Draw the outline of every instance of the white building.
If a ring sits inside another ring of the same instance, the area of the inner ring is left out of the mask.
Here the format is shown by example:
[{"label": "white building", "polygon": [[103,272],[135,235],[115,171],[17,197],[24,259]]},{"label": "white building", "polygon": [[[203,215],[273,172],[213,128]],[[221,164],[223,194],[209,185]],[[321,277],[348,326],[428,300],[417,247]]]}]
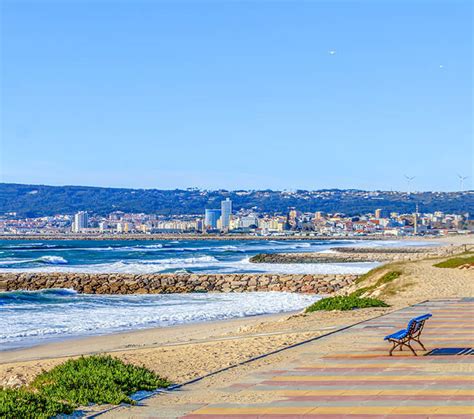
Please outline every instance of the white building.
[{"label": "white building", "polygon": [[231,215],[232,213],[232,201],[228,198],[226,198],[226,200],[221,202],[221,229],[224,230],[228,230],[229,228]]},{"label": "white building", "polygon": [[241,217],[240,227],[244,228],[248,228],[252,226],[258,226],[258,218],[254,215],[249,215]]},{"label": "white building", "polygon": [[86,212],[82,211],[80,211],[74,215],[74,220],[72,226],[72,231],[76,233],[80,232],[84,229],[88,228],[88,216]]}]

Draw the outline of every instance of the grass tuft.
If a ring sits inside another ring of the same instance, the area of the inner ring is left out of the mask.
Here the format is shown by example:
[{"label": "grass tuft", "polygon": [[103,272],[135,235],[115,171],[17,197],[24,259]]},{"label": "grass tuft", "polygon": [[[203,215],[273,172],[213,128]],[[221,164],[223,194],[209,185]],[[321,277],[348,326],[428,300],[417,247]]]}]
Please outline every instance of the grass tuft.
[{"label": "grass tuft", "polygon": [[472,256],[464,257],[458,257],[452,258],[442,262],[436,264],[433,266],[440,268],[457,268],[465,264],[474,264],[474,255],[470,255]]},{"label": "grass tuft", "polygon": [[350,296],[359,297],[364,294],[368,292],[371,292],[375,290],[379,287],[383,285],[387,284],[400,277],[402,273],[399,271],[390,271],[382,276],[382,277],[378,279],[376,283],[370,286],[361,288],[357,290],[350,294]]},{"label": "grass tuft", "polygon": [[338,296],[326,298],[320,300],[308,307],[305,311],[306,313],[317,311],[330,311],[337,310],[344,311],[356,309],[360,308],[379,307],[388,307],[390,306],[383,301],[378,299],[372,298],[362,298],[352,295],[347,296]]},{"label": "grass tuft", "polygon": [[[74,408],[91,404],[116,404],[125,403],[134,404],[133,400],[128,396],[140,390],[146,390],[150,391],[159,388],[168,387],[170,383],[153,372],[145,368],[127,364],[116,358],[102,355],[96,355],[67,361],[48,371],[44,372],[38,375],[27,389],[0,389],[0,417],[50,417],[62,413],[71,413]],[[35,412],[33,416],[28,413]]]},{"label": "grass tuft", "polygon": [[365,281],[370,278],[371,278],[376,275],[376,274],[385,270],[386,268],[387,267],[383,265],[374,268],[358,277],[354,282],[356,284],[358,284]]}]

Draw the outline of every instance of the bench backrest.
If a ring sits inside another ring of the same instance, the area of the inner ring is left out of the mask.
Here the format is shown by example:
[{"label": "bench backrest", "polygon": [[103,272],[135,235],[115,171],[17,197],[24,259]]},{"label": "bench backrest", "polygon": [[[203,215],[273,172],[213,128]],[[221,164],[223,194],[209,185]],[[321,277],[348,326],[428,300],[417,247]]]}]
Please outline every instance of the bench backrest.
[{"label": "bench backrest", "polygon": [[430,314],[424,314],[426,315],[419,316],[410,320],[407,327],[407,331],[409,335],[413,335],[421,333],[421,331],[423,328],[425,321],[431,317],[433,316]]}]

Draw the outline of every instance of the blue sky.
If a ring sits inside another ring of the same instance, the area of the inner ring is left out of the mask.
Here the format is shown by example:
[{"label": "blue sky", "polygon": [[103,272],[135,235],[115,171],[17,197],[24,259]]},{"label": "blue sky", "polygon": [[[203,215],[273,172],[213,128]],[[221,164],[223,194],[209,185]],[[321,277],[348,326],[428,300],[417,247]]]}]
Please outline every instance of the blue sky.
[{"label": "blue sky", "polygon": [[472,187],[473,168],[472,83],[472,5],[470,1],[244,1],[40,1],[2,0],[1,5],[1,112],[0,181],[5,182],[157,188],[179,188],[188,187],[242,189],[350,188],[407,190],[404,174],[415,176],[413,190],[459,190],[458,173],[471,176],[464,186]]}]

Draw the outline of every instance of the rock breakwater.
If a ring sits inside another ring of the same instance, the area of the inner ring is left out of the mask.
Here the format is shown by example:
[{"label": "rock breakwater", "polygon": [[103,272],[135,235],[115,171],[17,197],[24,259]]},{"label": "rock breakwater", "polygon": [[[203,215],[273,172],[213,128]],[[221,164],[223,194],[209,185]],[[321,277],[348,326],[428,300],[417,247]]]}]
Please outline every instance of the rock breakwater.
[{"label": "rock breakwater", "polygon": [[148,274],[144,275],[132,274],[104,274],[50,273],[9,273],[0,273],[0,291],[29,290],[37,290],[55,288],[64,288],[73,289],[80,293],[95,294],[139,294],[209,292],[240,292],[263,291],[283,291],[322,294],[330,294],[352,284],[359,275],[347,274],[315,274],[311,275],[265,274]]},{"label": "rock breakwater", "polygon": [[399,248],[362,248],[354,247],[346,248],[340,247],[330,248],[331,252],[321,253],[285,253],[259,254],[250,258],[250,262],[257,263],[336,263],[359,262],[379,262],[402,261],[412,261],[424,259],[430,257],[443,257],[466,251],[466,246],[445,246],[443,247],[419,247],[415,248],[411,247]]}]

